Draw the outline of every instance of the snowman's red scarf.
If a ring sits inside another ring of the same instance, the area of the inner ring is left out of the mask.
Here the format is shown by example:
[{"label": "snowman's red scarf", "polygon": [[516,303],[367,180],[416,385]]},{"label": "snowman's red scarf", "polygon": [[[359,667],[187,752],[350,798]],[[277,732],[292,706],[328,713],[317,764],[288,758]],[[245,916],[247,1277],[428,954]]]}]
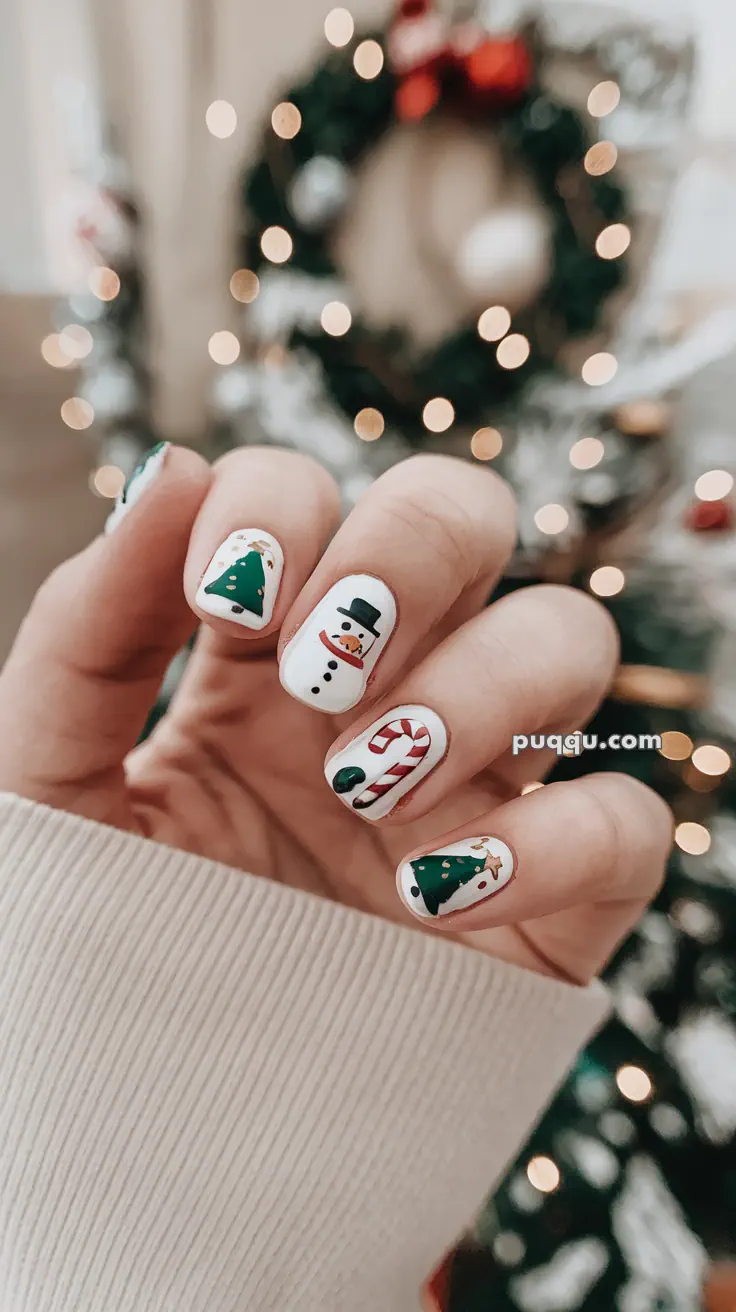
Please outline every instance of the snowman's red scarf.
[{"label": "snowman's red scarf", "polygon": [[322,631],[319,636],[321,641],[333,655],[353,666],[358,669],[362,669],[364,665],[363,660],[334,645],[328,637],[325,631]]}]

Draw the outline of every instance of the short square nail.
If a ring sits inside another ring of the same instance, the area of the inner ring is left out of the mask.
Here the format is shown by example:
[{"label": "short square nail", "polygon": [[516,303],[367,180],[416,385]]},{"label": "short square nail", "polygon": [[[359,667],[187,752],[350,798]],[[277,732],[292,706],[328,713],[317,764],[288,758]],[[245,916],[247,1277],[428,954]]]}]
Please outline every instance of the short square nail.
[{"label": "short square nail", "polygon": [[331,759],[325,767],[325,775],[332,789],[349,808],[369,820],[382,818],[391,813],[399,801],[430,773],[444,757],[448,741],[446,728],[439,716],[427,707],[412,705],[398,707],[384,714]]},{"label": "short square nail", "polygon": [[350,575],[337,582],[322,599],[285,648],[280,661],[280,680],[287,692],[303,703],[330,714],[337,714],[353,708],[363,697],[369,678],[394,631],[397,619],[396,602],[392,592],[380,579],[367,575]]},{"label": "short square nail", "polygon": [[264,629],[271,621],[282,576],[284,560],[282,548],[276,539],[265,530],[254,528],[234,531],[222,544],[213,557],[201,581],[196,596],[196,604],[203,612],[255,631]]},{"label": "short square nail", "polygon": [[105,524],[105,533],[111,533],[130,512],[161,472],[170,446],[169,442],[160,442],[146,452],[126,481],[122,492],[117,499],[114,508]]},{"label": "short square nail", "polygon": [[402,900],[413,913],[423,919],[434,919],[468,909],[493,897],[511,881],[515,872],[514,855],[506,844],[494,837],[473,837],[457,841],[444,847],[405,862],[398,868],[397,883]]}]

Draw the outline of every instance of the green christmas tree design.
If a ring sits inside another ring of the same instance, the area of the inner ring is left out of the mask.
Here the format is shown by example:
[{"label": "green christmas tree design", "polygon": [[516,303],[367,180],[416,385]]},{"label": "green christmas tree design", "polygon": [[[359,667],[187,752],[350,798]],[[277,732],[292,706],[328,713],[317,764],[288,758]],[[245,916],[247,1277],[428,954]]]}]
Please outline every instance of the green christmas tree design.
[{"label": "green christmas tree design", "polygon": [[125,483],[121,496],[122,503],[126,504],[131,489],[152,459],[156,457],[161,450],[165,447],[166,443],[162,441],[156,444],[146,452],[129,476]]},{"label": "green christmas tree design", "polygon": [[223,573],[220,577],[205,587],[205,593],[220,596],[232,603],[232,610],[238,614],[246,610],[261,618],[263,614],[265,579],[262,551],[254,546],[246,555],[234,561]]},{"label": "green christmas tree design", "polygon": [[493,880],[497,879],[499,869],[502,863],[500,858],[489,857],[484,849],[476,856],[427,855],[410,862],[417,886],[410,890],[415,897],[421,895],[430,915],[436,916],[443,905],[461,888],[487,869]]}]

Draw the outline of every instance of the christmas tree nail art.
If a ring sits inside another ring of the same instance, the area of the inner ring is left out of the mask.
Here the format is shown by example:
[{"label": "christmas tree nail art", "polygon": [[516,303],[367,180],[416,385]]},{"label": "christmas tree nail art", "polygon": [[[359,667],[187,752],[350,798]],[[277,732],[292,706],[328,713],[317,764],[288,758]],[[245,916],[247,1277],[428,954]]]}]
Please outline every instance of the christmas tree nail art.
[{"label": "christmas tree nail art", "polygon": [[202,579],[196,598],[196,604],[203,611],[219,618],[226,619],[253,630],[264,629],[271,621],[283,570],[283,552],[277,540],[267,532],[257,528],[233,532],[216,552]]},{"label": "christmas tree nail art", "polygon": [[170,445],[168,442],[159,442],[145,453],[126,481],[123,490],[117,499],[115,506],[106,523],[105,528],[106,533],[112,532],[122,520],[126,517],[161,471]]},{"label": "christmas tree nail art", "polygon": [[466,909],[492,897],[508,884],[514,875],[514,857],[510,850],[501,840],[491,837],[463,839],[439,850],[407,861],[399,868],[397,883],[402,899],[412,912],[422,918],[435,918]]}]

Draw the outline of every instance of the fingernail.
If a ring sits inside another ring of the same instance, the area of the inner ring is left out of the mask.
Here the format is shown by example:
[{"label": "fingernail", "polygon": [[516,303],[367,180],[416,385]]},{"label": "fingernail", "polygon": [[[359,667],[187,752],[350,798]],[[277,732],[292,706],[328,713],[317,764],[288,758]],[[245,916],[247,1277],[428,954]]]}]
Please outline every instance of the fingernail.
[{"label": "fingernail", "polygon": [[126,481],[123,490],[117,499],[114,508],[105,524],[105,532],[110,534],[130,512],[161,472],[170,446],[169,442],[159,442],[146,452]]},{"label": "fingernail", "polygon": [[414,914],[423,919],[433,919],[470,908],[493,897],[511,881],[515,871],[514,856],[506,844],[493,836],[463,839],[403,863],[397,872],[397,885],[403,901]]},{"label": "fingernail", "polygon": [[404,797],[435,768],[444,757],[447,747],[447,731],[440,717],[428,708],[414,705],[398,707],[384,714],[331,759],[325,767],[325,775],[333,790],[350,809],[370,820],[385,817],[393,811],[400,799]]},{"label": "fingernail", "polygon": [[263,630],[271,621],[283,571],[283,551],[277,540],[268,532],[255,528],[234,531],[221,545],[206,570],[196,595],[196,604],[202,611],[252,630]]},{"label": "fingernail", "polygon": [[366,575],[353,575],[342,579],[330,589],[284,649],[280,664],[280,677],[283,687],[296,699],[324,712],[335,714],[350,710],[362,699],[369,678],[393,633],[397,618],[396,602],[392,592],[380,579]]}]

